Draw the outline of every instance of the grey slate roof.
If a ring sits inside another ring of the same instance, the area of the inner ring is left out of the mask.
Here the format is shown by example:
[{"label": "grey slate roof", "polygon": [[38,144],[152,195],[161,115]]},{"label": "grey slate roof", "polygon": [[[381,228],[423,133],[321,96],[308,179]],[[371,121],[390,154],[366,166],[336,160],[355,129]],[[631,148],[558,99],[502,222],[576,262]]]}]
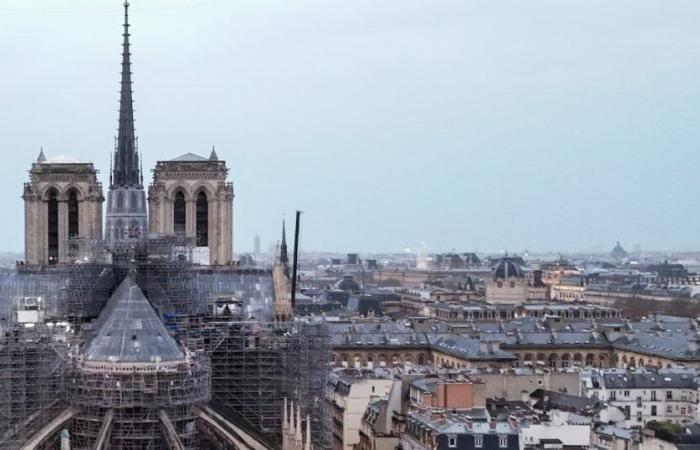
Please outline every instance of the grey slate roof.
[{"label": "grey slate roof", "polygon": [[698,389],[698,384],[694,377],[684,373],[635,373],[631,372],[629,373],[604,373],[601,380],[605,387],[609,389],[661,389],[665,388]]},{"label": "grey slate roof", "polygon": [[572,412],[585,415],[597,412],[603,405],[598,399],[578,396],[574,395],[541,389],[536,389],[529,397],[536,400],[533,406],[534,409],[543,410],[555,409]]},{"label": "grey slate roof", "polygon": [[210,160],[202,156],[194,154],[194,153],[189,152],[187,153],[182,155],[178,157],[171,160],[172,161],[184,161],[188,162],[197,161],[208,161]]},{"label": "grey slate roof", "polygon": [[170,335],[148,300],[131,276],[127,276],[114,293],[101,313],[96,324],[96,333],[84,352],[85,360],[91,362],[118,362],[141,363],[160,361],[176,361],[184,359],[184,355],[175,341]]}]

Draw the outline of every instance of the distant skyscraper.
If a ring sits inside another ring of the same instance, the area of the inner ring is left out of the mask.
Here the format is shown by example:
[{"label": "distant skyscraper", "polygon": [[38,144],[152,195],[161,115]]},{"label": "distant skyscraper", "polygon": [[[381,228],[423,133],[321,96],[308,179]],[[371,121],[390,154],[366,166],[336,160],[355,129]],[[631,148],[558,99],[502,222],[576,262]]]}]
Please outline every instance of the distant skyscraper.
[{"label": "distant skyscraper", "polygon": [[259,255],[261,251],[261,239],[259,235],[255,235],[254,240],[254,253],[255,255]]}]

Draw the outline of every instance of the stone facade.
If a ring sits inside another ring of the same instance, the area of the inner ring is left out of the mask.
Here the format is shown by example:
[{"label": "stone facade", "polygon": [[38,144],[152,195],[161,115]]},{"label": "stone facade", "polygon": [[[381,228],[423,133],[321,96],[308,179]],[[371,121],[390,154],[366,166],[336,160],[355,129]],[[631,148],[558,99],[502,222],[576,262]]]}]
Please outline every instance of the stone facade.
[{"label": "stone facade", "polygon": [[24,186],[23,197],[25,208],[25,263],[32,265],[56,264],[70,262],[69,239],[77,237],[92,239],[102,238],[102,205],[104,198],[101,185],[97,180],[97,172],[92,163],[74,161],[64,158],[46,160],[42,152],[29,171],[29,180]]},{"label": "stone facade", "polygon": [[232,260],[233,218],[233,184],[227,181],[228,169],[225,162],[218,159],[213,151],[209,159],[193,154],[187,154],[169,161],[159,161],[153,171],[153,180],[148,190],[149,222],[150,233],[161,236],[181,234],[196,239],[198,247],[208,249],[208,262],[212,265],[223,265],[230,264]]}]

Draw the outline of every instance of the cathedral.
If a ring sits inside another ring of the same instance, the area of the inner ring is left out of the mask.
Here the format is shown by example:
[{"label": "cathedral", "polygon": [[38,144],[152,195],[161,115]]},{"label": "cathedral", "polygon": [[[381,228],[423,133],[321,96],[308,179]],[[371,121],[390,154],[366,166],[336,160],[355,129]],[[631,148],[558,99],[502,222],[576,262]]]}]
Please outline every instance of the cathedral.
[{"label": "cathedral", "polygon": [[[0,271],[0,448],[50,449],[57,448],[90,449],[297,449],[326,448],[328,411],[320,398],[326,383],[328,352],[326,323],[296,320],[293,315],[285,231],[283,226],[280,250],[273,267],[241,267],[233,258],[233,186],[226,163],[213,148],[207,156],[189,153],[156,163],[151,181],[146,186],[134,123],[128,1],[124,2],[124,14],[118,127],[105,196],[94,163],[63,157],[46,157],[43,148],[31,166],[23,191],[25,219],[25,257],[14,270]],[[295,405],[296,420],[288,418],[287,399]]]},{"label": "cathedral", "polygon": [[179,235],[195,239],[198,263],[219,266],[232,264],[233,184],[227,180],[228,172],[225,161],[219,159],[214,149],[208,158],[190,153],[165,161],[159,161],[153,171],[153,179],[146,193],[137,139],[135,135],[128,8],[126,3],[122,50],[118,129],[111,161],[104,228],[102,219],[104,197],[101,184],[97,180],[97,171],[91,163],[62,158],[47,159],[42,150],[30,170],[30,180],[25,184],[23,196],[25,204],[25,258],[28,265],[52,265],[71,262],[70,244],[73,238],[102,239],[114,245],[146,237]]}]

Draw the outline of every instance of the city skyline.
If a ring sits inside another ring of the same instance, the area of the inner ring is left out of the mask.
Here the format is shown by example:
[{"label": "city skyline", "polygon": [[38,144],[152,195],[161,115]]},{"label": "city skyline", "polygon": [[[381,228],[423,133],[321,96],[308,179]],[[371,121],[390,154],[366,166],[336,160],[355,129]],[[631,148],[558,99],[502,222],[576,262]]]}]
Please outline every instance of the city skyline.
[{"label": "city skyline", "polygon": [[[608,251],[619,239],[627,249],[690,250],[697,248],[693,226],[700,214],[692,206],[697,156],[698,61],[693,52],[700,38],[691,19],[699,6],[689,1],[671,6],[650,2],[609,5],[598,1],[561,6],[548,1],[533,9],[513,3],[509,12],[489,5],[448,1],[435,5],[417,1],[377,5],[366,0],[334,6],[327,2],[174,2],[143,1],[133,6],[136,126],[145,168],[157,160],[188,152],[208,155],[213,144],[230,166],[235,189],[234,252],[250,251],[255,233],[263,238],[263,249],[278,239],[280,219],[303,209],[302,250],[397,252],[425,241],[433,251],[498,249],[542,251]],[[1,21],[3,41],[23,43],[8,49],[4,96],[3,127],[6,163],[0,170],[13,210],[21,208],[18,186],[42,145],[48,157],[64,154],[94,161],[106,186],[114,134],[120,39],[112,31],[120,22],[119,2],[66,2],[6,3]],[[22,216],[17,213],[3,222],[4,250],[21,250]]]}]

